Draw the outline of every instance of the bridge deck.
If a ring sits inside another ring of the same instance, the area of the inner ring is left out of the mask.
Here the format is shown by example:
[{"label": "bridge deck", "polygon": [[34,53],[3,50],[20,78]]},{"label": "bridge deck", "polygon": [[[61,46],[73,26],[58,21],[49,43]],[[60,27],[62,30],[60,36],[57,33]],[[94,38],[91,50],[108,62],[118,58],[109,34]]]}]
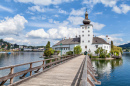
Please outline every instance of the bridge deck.
[{"label": "bridge deck", "polygon": [[72,83],[78,71],[78,69],[79,69],[82,62],[85,57],[86,56],[82,55],[80,56],[79,56],[70,60],[65,63],[53,68],[48,71],[44,72],[41,74],[28,80],[24,82],[17,86],[71,86]]}]

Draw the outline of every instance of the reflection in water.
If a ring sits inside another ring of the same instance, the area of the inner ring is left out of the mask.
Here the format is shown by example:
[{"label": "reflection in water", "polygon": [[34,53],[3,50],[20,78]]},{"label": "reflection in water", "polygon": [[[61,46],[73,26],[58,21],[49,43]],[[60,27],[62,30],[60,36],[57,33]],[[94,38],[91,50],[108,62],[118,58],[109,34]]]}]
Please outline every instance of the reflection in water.
[{"label": "reflection in water", "polygon": [[115,68],[122,65],[123,64],[123,60],[121,59],[115,59],[113,60],[93,60],[92,63],[93,65],[96,69],[97,74],[99,75],[98,78],[99,79],[103,77],[105,75],[108,80],[110,76],[110,73],[114,71]]}]

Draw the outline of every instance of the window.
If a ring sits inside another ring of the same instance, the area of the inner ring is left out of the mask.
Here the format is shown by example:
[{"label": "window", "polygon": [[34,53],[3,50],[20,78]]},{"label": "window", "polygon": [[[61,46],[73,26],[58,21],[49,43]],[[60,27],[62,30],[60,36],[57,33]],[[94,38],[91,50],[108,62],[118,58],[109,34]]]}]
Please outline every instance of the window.
[{"label": "window", "polygon": [[87,31],[90,32],[90,30]]},{"label": "window", "polygon": [[87,29],[87,27],[84,28]]},{"label": "window", "polygon": [[81,32],[84,33],[84,31]]},{"label": "window", "polygon": [[90,36],[90,34],[87,35]]},{"label": "window", "polygon": [[81,28],[84,29],[84,27]]},{"label": "window", "polygon": [[81,42],[84,43],[84,41]]},{"label": "window", "polygon": [[103,47],[106,48],[106,46]]},{"label": "window", "polygon": [[98,45],[94,45],[96,46],[97,49],[98,47]]},{"label": "window", "polygon": [[90,28],[88,25],[88,30]]},{"label": "window", "polygon": [[90,41],[91,40],[88,40],[88,44]]},{"label": "window", "polygon": [[84,47],[87,49],[87,46]]},{"label": "window", "polygon": [[84,37],[84,35],[81,36]]},{"label": "window", "polygon": [[108,45],[107,48],[108,50]]}]

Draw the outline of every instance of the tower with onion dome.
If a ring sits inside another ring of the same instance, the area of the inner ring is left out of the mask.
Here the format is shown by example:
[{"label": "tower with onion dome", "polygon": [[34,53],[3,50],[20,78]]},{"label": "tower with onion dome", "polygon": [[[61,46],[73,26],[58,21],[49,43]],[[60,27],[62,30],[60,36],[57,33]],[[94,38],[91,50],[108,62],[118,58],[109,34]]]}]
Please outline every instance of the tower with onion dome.
[{"label": "tower with onion dome", "polygon": [[88,18],[88,13],[86,10],[85,15],[85,19],[83,21],[83,25],[80,25],[81,29],[80,32],[81,37],[80,35],[81,39],[80,37],[80,45],[82,49],[82,52],[87,51],[87,52],[91,52],[92,51],[92,47],[93,35],[93,25],[89,23],[91,22]]}]

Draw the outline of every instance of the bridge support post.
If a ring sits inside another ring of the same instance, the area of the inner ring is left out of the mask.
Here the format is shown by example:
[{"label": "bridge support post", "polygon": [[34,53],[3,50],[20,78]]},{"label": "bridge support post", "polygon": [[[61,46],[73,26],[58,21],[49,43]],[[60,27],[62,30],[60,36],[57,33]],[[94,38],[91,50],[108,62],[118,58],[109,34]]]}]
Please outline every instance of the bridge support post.
[{"label": "bridge support post", "polygon": [[[32,63],[30,63],[30,70],[32,67]],[[30,71],[30,76],[32,76],[32,71]]]},{"label": "bridge support post", "polygon": [[44,69],[44,60],[42,66],[43,64],[43,71]]},{"label": "bridge support post", "polygon": [[[13,74],[14,70],[13,66],[10,70],[10,74]],[[13,82],[13,78],[10,79],[10,84],[14,83]]]}]

